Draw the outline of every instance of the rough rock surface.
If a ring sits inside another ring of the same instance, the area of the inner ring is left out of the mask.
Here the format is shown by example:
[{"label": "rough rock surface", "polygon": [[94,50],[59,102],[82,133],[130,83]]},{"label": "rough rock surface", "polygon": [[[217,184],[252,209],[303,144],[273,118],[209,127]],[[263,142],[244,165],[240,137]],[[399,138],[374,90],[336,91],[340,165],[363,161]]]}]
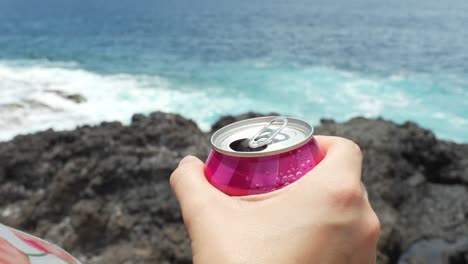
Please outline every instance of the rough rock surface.
[{"label": "rough rock surface", "polygon": [[213,124],[211,128],[212,132],[213,132],[225,126],[238,121],[246,119],[255,118],[265,116],[276,116],[280,114],[276,113],[261,114],[253,112],[248,112],[246,113],[241,115],[235,116],[224,116],[220,118],[217,122]]},{"label": "rough rock surface", "polygon": [[[31,135],[19,136],[8,142],[0,143],[0,222],[32,233],[57,243],[87,263],[191,263],[190,247],[177,203],[168,185],[168,178],[182,156],[193,154],[204,160],[209,150],[209,133],[202,133],[195,123],[180,116],[158,112],[147,116],[135,115],[128,127],[115,122],[92,127],[87,126],[71,131],[62,132],[46,131]],[[368,189],[371,202],[381,221],[382,229],[379,247],[379,263],[400,263],[453,264],[468,263],[468,245],[464,242],[468,235],[468,145],[437,140],[431,132],[409,122],[399,125],[379,119],[355,118],[342,124],[323,119],[315,134],[339,135],[352,139],[360,145],[364,155],[363,180]],[[417,247],[418,243],[431,243],[431,241],[445,241],[447,250],[441,252],[441,261],[424,259],[426,247]],[[212,127],[218,128],[236,120],[258,116],[255,112],[238,117],[224,117]],[[398,260],[402,253],[412,247],[424,249],[408,251],[405,260]]]},{"label": "rough rock surface", "polygon": [[[381,222],[382,228],[379,249],[383,254],[381,263],[407,263],[402,259],[398,262],[399,256],[413,244],[424,242],[425,240],[439,238],[455,244],[468,237],[468,144],[458,144],[437,140],[432,132],[418,127],[415,123],[409,122],[399,125],[380,119],[372,120],[361,118],[355,118],[345,123],[336,123],[331,120],[322,120],[321,125],[316,130],[317,134],[338,135],[351,139],[359,144],[364,155],[363,174],[362,180],[367,187],[371,203]],[[448,257],[440,261],[421,258],[420,263],[435,264],[449,263],[453,264],[468,263],[468,258],[461,262],[450,255],[454,254],[459,255],[461,251],[468,255],[468,247],[465,243],[464,248],[457,251],[442,252]],[[429,247],[412,252],[414,259],[427,254]]]}]

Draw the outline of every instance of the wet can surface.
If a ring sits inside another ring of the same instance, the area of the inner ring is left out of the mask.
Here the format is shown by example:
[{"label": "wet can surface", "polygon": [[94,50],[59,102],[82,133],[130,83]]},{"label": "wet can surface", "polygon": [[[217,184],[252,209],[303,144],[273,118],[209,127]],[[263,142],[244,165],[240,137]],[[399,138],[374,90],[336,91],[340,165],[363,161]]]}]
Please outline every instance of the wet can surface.
[{"label": "wet can surface", "polygon": [[211,139],[212,149],[205,164],[205,175],[210,183],[221,191],[232,196],[237,196],[257,194],[269,192],[282,188],[294,182],[311,170],[322,160],[324,155],[313,135],[313,127],[301,119],[271,116],[244,120],[225,126],[214,133]]}]

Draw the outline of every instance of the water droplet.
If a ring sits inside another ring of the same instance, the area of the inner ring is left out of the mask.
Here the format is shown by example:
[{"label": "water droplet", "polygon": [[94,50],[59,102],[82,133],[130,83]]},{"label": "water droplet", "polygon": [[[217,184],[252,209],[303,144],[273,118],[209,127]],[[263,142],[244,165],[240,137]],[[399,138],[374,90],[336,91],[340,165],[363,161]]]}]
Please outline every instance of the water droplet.
[{"label": "water droplet", "polygon": [[283,176],[283,173],[281,172],[278,174],[281,176]]},{"label": "water droplet", "polygon": [[300,177],[302,174],[302,172],[298,171],[296,174],[297,177]]},{"label": "water droplet", "polygon": [[285,182],[284,185],[285,186],[289,185],[290,183],[289,182]]},{"label": "water droplet", "polygon": [[301,153],[301,150],[300,149],[296,152]]},{"label": "water droplet", "polygon": [[291,170],[288,170],[287,173],[290,174],[291,174]]},{"label": "water droplet", "polygon": [[312,165],[311,161],[310,160],[306,160],[308,161],[306,162],[309,167]]},{"label": "water droplet", "polygon": [[283,182],[287,181],[287,176],[283,176],[282,181]]},{"label": "water droplet", "polygon": [[307,166],[303,163],[301,165],[302,170],[303,169]]},{"label": "water droplet", "polygon": [[259,188],[259,184],[255,184],[255,187],[258,188]]}]

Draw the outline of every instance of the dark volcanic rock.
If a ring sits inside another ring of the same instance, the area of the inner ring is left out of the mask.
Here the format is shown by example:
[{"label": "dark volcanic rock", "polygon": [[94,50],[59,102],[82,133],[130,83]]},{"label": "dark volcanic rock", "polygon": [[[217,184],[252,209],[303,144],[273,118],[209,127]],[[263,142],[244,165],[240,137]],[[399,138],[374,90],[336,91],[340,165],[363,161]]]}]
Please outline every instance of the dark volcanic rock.
[{"label": "dark volcanic rock", "polygon": [[267,116],[276,116],[280,115],[278,113],[274,113],[262,114],[254,112],[249,112],[244,114],[236,116],[224,116],[220,118],[217,122],[213,124],[211,128],[213,132],[229,124],[246,119],[254,118],[258,117]]},{"label": "dark volcanic rock", "polygon": [[419,241],[410,247],[410,248],[400,259],[399,264],[424,263],[428,263],[431,264],[435,263],[454,264],[461,264],[468,263],[468,237],[458,239],[460,240],[456,242],[449,242],[440,239],[424,240]]},{"label": "dark volcanic rock", "polygon": [[[92,263],[156,263],[188,263],[191,259],[190,245],[187,239],[178,205],[169,188],[168,178],[182,156],[193,154],[204,159],[210,149],[208,136],[201,132],[195,123],[180,116],[157,112],[149,116],[135,115],[130,126],[123,126],[119,123],[104,123],[95,127],[82,127],[73,131],[63,132],[46,131],[32,135],[16,137],[13,141],[0,144],[0,222],[32,233],[58,243],[77,256]],[[113,255],[116,249],[125,250],[119,255]]]},{"label": "dark volcanic rock", "polygon": [[79,104],[87,101],[85,97],[79,94],[68,94],[63,91],[57,90],[46,90],[46,92],[52,93],[67,100],[69,100],[75,103]]},{"label": "dark volcanic rock", "polygon": [[[202,133],[194,123],[179,116],[157,112],[149,116],[135,115],[128,127],[115,122],[92,127],[87,126],[65,132],[46,131],[32,135],[20,136],[9,142],[0,143],[0,222],[22,229],[55,242],[89,263],[191,263],[190,243],[187,238],[178,206],[168,184],[169,175],[182,157],[191,153],[204,160],[209,150],[209,133]],[[352,139],[360,145],[364,155],[363,180],[368,189],[371,202],[381,221],[382,228],[378,259],[380,263],[397,263],[401,254],[411,248],[399,263],[452,264],[467,263],[468,247],[463,241],[468,235],[468,145],[437,140],[430,131],[422,129],[412,122],[399,125],[379,119],[355,118],[342,124],[323,119],[315,134],[338,135]],[[446,256],[444,262],[427,262],[426,252],[418,246],[426,241],[446,241],[449,246],[442,248],[440,254]],[[261,115],[253,113],[224,117],[212,127],[217,129],[232,122]]]}]

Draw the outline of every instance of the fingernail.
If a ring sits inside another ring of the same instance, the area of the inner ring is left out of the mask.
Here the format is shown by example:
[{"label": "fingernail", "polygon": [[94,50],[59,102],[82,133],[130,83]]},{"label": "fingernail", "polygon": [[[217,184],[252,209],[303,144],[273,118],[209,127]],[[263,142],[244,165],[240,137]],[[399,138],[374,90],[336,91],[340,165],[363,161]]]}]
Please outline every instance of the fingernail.
[{"label": "fingernail", "polygon": [[179,165],[181,165],[185,163],[189,162],[195,159],[195,157],[191,155],[187,155],[189,156],[185,156],[179,163]]}]

